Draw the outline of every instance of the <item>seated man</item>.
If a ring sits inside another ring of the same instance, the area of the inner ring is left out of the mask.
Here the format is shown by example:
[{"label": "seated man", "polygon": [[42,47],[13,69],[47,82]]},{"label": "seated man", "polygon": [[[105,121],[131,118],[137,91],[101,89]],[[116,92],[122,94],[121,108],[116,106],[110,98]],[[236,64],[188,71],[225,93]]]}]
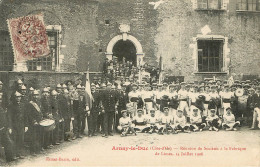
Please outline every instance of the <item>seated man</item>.
[{"label": "seated man", "polygon": [[133,120],[132,121],[135,125],[135,131],[143,133],[148,131],[150,129],[146,127],[147,122],[146,117],[145,118],[144,113],[142,109],[138,109],[137,111],[137,115],[133,117]]},{"label": "seated man", "polygon": [[150,116],[148,116],[147,121],[149,129],[149,133],[151,134],[157,131],[155,130],[158,130],[158,126],[159,120],[157,116],[155,115],[155,111],[156,110],[152,109],[150,111]]},{"label": "seated man", "polygon": [[237,130],[236,127],[241,124],[240,123],[239,121],[235,121],[235,117],[231,112],[231,108],[229,107],[227,108],[226,109],[226,113],[223,117],[224,122],[222,124],[223,127],[228,131],[234,130],[235,131]]},{"label": "seated man", "polygon": [[136,136],[136,134],[132,125],[132,123],[130,117],[127,116],[127,112],[126,110],[122,110],[121,113],[122,113],[122,117],[119,120],[119,126],[117,128],[121,133],[121,135],[122,137],[127,135],[131,130],[132,134],[135,134]]},{"label": "seated man", "polygon": [[177,132],[181,132],[190,133],[189,126],[187,123],[187,121],[184,115],[183,116],[183,112],[182,110],[178,110],[177,112],[177,116],[174,118],[174,122],[175,128]]},{"label": "seated man", "polygon": [[190,124],[190,129],[195,132],[198,131],[202,131],[203,129],[204,127],[205,129],[206,125],[205,123],[202,123],[202,119],[200,114],[198,114],[198,108],[194,108],[190,117],[190,121],[191,125]]},{"label": "seated man", "polygon": [[216,131],[219,131],[219,128],[221,124],[221,120],[219,118],[216,114],[215,109],[211,109],[210,112],[210,113],[206,119],[207,122],[209,126],[209,130],[212,131],[212,129]]},{"label": "seated man", "polygon": [[173,124],[173,116],[171,115],[169,115],[169,109],[168,107],[164,107],[163,109],[163,113],[160,119],[159,129],[158,133],[162,135],[163,135],[163,133],[165,130],[167,134],[169,134],[169,130],[173,132],[171,133],[175,133],[175,131],[173,127],[172,128]]}]

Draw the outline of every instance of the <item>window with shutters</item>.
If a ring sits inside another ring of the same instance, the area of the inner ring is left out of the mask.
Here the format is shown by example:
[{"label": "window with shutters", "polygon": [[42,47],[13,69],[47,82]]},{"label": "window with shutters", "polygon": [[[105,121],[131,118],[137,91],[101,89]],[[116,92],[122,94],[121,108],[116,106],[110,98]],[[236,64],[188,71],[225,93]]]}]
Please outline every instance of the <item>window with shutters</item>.
[{"label": "window with shutters", "polygon": [[0,31],[0,71],[12,71],[13,67],[14,60],[14,56],[12,48],[11,40],[8,31]]},{"label": "window with shutters", "polygon": [[198,72],[222,72],[223,64],[223,40],[199,40],[197,41],[198,59]]},{"label": "window with shutters", "polygon": [[58,52],[57,54],[58,42],[58,30],[47,30],[48,40],[48,42],[50,50],[50,54],[45,57],[32,60],[31,60],[27,62],[28,70],[29,71],[51,71],[55,70],[55,65],[56,67]]},{"label": "window with shutters", "polygon": [[236,6],[237,11],[260,11],[260,0],[237,0],[237,8]]},{"label": "window with shutters", "polygon": [[222,9],[222,5],[223,1],[222,3],[223,0],[197,0],[197,9],[200,10],[218,10]]}]

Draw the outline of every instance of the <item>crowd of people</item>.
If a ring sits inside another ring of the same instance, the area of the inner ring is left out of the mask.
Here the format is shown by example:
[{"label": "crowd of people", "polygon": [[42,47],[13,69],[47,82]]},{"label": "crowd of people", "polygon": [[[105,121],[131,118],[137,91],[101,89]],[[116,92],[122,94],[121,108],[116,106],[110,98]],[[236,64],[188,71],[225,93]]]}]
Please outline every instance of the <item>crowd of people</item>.
[{"label": "crowd of people", "polygon": [[[183,82],[179,83],[138,83],[127,78],[112,83],[110,82],[102,83],[96,77],[90,85],[90,92],[81,84],[72,85],[72,82],[61,83],[52,87],[46,87],[39,90],[32,88],[27,88],[21,79],[17,81],[18,86],[9,97],[3,88],[3,83],[0,81],[0,148],[4,148],[6,159],[10,161],[20,158],[24,158],[24,151],[27,145],[32,155],[36,155],[45,149],[49,149],[66,141],[71,141],[86,136],[90,137],[95,136],[101,133],[103,137],[113,136],[114,132],[118,132],[121,136],[134,135],[141,133],[175,134],[183,132],[187,133],[206,130],[213,131],[218,131],[222,129],[229,131],[234,130],[238,130],[240,126],[250,126],[250,129],[260,128],[260,88],[258,80],[235,81],[231,86],[227,81],[215,80],[207,80],[196,83],[192,82],[187,83]],[[88,135],[86,132],[86,126],[88,129]],[[239,100],[243,97],[243,101]]]}]

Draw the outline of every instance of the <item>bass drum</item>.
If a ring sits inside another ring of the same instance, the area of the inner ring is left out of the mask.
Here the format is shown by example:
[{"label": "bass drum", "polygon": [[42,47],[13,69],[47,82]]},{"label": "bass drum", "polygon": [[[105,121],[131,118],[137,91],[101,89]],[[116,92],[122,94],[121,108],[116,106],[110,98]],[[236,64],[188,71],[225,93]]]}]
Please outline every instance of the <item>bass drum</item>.
[{"label": "bass drum", "polygon": [[50,119],[45,119],[39,122],[39,123],[41,127],[42,127],[44,131],[51,131],[55,129],[55,121]]},{"label": "bass drum", "polygon": [[238,89],[235,91],[235,95],[238,97],[240,97],[244,95],[244,89],[240,89],[242,88]]}]

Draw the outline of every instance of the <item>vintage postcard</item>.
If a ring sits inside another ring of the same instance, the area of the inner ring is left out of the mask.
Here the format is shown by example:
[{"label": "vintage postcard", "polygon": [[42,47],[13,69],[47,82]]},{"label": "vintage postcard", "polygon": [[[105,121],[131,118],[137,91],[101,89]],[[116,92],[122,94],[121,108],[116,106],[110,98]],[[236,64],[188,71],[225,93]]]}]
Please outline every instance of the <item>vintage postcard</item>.
[{"label": "vintage postcard", "polygon": [[260,163],[260,0],[0,0],[0,166],[44,167],[75,166],[157,166],[196,167],[259,167]]}]

